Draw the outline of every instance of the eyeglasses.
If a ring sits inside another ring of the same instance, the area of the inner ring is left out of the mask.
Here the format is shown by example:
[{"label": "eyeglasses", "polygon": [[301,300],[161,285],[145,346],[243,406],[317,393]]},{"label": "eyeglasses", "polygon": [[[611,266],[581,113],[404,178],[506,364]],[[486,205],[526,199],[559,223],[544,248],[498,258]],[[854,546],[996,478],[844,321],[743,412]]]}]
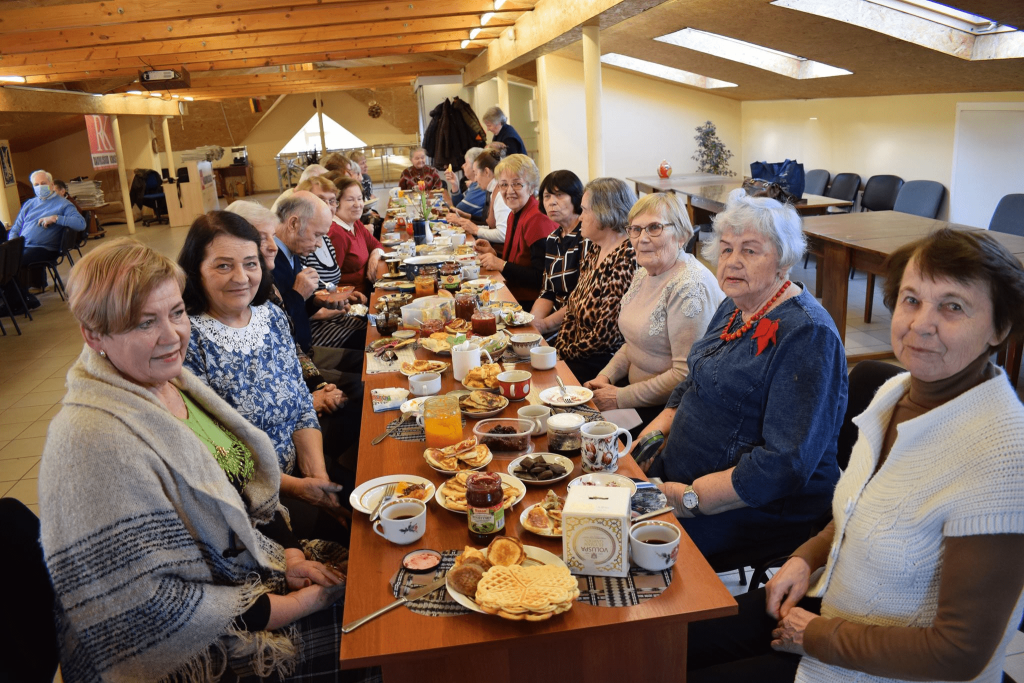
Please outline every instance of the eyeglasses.
[{"label": "eyeglasses", "polygon": [[626,231],[629,237],[633,239],[639,238],[642,232],[646,231],[649,237],[658,237],[663,231],[666,225],[659,223],[651,223],[650,225],[644,226],[631,225],[626,227]]},{"label": "eyeglasses", "polygon": [[338,205],[338,200],[333,198],[329,199],[325,199],[323,200],[328,206],[333,207],[337,207]]},{"label": "eyeglasses", "polygon": [[497,185],[498,189],[502,190],[506,190],[510,187],[517,192],[522,191],[526,186],[523,182],[519,181],[513,181],[511,184],[507,182],[501,182]]}]

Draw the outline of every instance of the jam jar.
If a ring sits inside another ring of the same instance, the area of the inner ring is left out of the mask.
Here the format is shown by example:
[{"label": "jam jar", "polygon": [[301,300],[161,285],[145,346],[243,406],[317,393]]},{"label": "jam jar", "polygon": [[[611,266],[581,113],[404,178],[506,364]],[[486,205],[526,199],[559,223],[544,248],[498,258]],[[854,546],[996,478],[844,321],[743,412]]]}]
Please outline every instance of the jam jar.
[{"label": "jam jar", "polygon": [[439,270],[440,282],[440,286],[445,289],[454,292],[460,288],[462,281],[462,266],[454,260],[444,261]]},{"label": "jam jar", "polygon": [[494,537],[505,534],[505,519],[504,515],[502,481],[500,475],[492,472],[472,473],[466,481],[466,492],[468,528],[470,541],[477,545],[488,545]]},{"label": "jam jar", "polygon": [[497,330],[496,325],[496,320],[493,312],[486,309],[479,309],[472,314],[471,319],[472,329],[474,333],[480,336],[488,336],[496,334]]},{"label": "jam jar", "polygon": [[477,299],[475,294],[471,292],[460,292],[455,295],[455,317],[471,322],[473,315],[477,309]]}]

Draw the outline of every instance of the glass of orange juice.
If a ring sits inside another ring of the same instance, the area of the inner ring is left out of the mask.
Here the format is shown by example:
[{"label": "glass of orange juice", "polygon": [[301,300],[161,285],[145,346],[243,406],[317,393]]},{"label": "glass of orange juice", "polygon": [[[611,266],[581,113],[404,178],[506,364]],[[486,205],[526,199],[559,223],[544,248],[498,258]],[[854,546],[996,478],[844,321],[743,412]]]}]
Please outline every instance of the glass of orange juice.
[{"label": "glass of orange juice", "polygon": [[463,439],[462,417],[457,397],[451,396],[430,397],[425,401],[421,421],[425,431],[427,448],[442,448],[459,442]]}]

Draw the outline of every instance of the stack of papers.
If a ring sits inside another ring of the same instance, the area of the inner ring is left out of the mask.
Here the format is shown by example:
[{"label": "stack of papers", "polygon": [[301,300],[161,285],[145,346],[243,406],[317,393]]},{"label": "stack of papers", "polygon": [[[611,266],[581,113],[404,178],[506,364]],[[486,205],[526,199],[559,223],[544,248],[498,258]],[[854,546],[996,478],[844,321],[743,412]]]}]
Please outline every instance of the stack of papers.
[{"label": "stack of papers", "polygon": [[85,209],[102,205],[105,203],[104,197],[100,181],[86,180],[84,181],[72,181],[68,183],[68,194],[73,197],[79,206]]}]

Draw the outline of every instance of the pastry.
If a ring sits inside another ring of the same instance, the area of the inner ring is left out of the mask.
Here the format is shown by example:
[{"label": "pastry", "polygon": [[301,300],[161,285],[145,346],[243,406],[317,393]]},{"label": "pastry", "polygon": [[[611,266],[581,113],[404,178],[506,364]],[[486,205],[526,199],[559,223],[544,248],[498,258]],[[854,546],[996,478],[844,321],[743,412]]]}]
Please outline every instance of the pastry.
[{"label": "pastry", "polygon": [[501,366],[497,363],[490,363],[471,369],[467,374],[461,383],[468,388],[477,389],[495,388],[498,386],[497,375],[501,373]]},{"label": "pastry", "polygon": [[413,361],[406,361],[401,364],[402,372],[408,375],[426,372],[441,372],[448,368],[448,364],[441,361],[422,360],[418,359]]},{"label": "pastry", "polygon": [[475,598],[477,586],[484,575],[486,570],[476,563],[464,563],[448,571],[447,576],[447,582],[453,589],[471,598]]},{"label": "pastry", "polygon": [[493,565],[506,566],[518,565],[522,564],[526,557],[522,542],[518,538],[507,536],[498,536],[492,540],[487,549],[487,559]]}]

